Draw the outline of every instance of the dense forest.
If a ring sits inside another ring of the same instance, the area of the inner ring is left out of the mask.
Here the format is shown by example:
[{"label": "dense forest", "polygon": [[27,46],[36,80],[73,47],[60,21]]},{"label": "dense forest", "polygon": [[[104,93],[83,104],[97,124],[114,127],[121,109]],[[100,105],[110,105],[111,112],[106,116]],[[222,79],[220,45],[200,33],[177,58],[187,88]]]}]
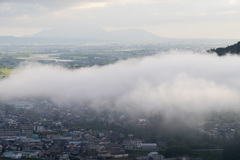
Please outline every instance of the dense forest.
[{"label": "dense forest", "polygon": [[235,54],[239,54],[240,52],[240,40],[239,42],[233,45],[228,46],[224,48],[221,47],[221,48],[212,49],[207,52],[215,52],[220,56],[226,55],[228,53]]}]

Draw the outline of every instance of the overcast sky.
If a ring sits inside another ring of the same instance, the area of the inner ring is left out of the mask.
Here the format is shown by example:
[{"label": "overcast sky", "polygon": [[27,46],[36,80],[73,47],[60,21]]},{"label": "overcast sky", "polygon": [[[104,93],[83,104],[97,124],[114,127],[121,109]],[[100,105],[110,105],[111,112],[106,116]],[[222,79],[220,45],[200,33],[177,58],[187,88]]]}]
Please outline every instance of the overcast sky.
[{"label": "overcast sky", "polygon": [[240,38],[240,34],[239,30],[240,26],[240,0],[202,0],[198,1],[194,0],[64,0],[0,0],[0,36],[8,36],[6,35],[17,36],[30,35],[46,29],[64,28],[70,30],[89,28],[104,29],[110,31],[110,30],[136,28],[144,29],[150,32],[163,37],[178,38],[219,38],[234,39]]}]

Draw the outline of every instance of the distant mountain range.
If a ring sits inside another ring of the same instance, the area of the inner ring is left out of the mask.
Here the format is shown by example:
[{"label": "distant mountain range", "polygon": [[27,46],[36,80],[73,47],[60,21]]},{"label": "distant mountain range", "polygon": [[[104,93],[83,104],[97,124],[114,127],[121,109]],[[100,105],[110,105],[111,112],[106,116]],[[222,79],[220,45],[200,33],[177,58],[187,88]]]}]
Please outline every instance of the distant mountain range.
[{"label": "distant mountain range", "polygon": [[208,52],[215,52],[220,56],[224,55],[228,53],[235,54],[240,54],[240,40],[239,42],[233,45],[228,46],[224,48],[218,48],[209,50]]},{"label": "distant mountain range", "polygon": [[34,35],[30,36],[21,37],[5,36],[0,36],[0,44],[15,44],[13,45],[22,44],[63,44],[96,43],[150,43],[158,43],[167,41],[170,38],[165,38],[157,36],[147,31],[139,29],[118,30],[114,31],[107,31],[99,29],[85,31],[83,30],[78,30],[66,31],[59,29],[55,29],[53,30],[48,30],[42,31]]},{"label": "distant mountain range", "polygon": [[211,46],[211,48],[230,44],[236,41],[230,40],[208,39],[181,39],[160,37],[142,29],[128,29],[111,31],[107,31],[103,29],[95,27],[91,28],[70,28],[72,29],[61,27],[63,28],[58,28],[49,30],[45,30],[38,33],[34,35],[28,36],[19,37],[7,36],[0,36],[0,45],[31,45],[38,44],[45,45],[43,44],[52,45],[56,44],[58,45],[67,44],[65,45],[72,44],[100,43],[139,43],[150,44],[150,43],[171,45],[172,44],[183,45],[188,48],[191,45],[201,46],[202,44],[206,46]]},{"label": "distant mountain range", "polygon": [[0,44],[9,45],[28,45],[41,44],[45,44],[49,45],[54,44],[71,44],[94,43],[98,43],[102,42],[100,40],[90,39],[72,38],[55,38],[37,37],[23,37],[5,36],[0,36]]},{"label": "distant mountain range", "polygon": [[80,39],[92,39],[102,41],[126,42],[158,42],[168,39],[166,38],[160,37],[153,34],[145,30],[141,29],[128,29],[111,31],[107,31],[102,29],[97,28],[91,29],[77,29],[73,30],[55,29],[42,31],[34,35],[33,36],[33,37],[50,38],[63,38]]}]

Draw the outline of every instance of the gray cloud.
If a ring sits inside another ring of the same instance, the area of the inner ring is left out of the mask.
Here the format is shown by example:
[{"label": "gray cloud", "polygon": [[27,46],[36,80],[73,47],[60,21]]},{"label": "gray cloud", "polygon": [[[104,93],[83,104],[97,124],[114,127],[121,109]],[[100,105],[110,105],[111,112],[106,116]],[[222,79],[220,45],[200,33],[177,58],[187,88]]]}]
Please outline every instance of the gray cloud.
[{"label": "gray cloud", "polygon": [[[213,33],[210,38],[218,37],[221,33],[221,30],[215,33],[212,32],[216,28],[215,24],[233,33],[230,37],[233,37],[235,31],[231,27],[232,25],[236,26],[240,25],[236,20],[239,16],[238,10],[240,3],[235,0],[218,0],[209,1],[205,0],[201,1],[183,0],[159,0],[161,1],[153,0],[97,0],[82,0],[78,1],[74,0],[64,1],[60,1],[54,0],[50,1],[42,0],[25,0],[21,1],[13,0],[0,0],[0,21],[2,21],[0,35],[4,35],[7,33],[5,32],[14,34],[14,29],[18,28],[23,30],[27,28],[38,28],[42,29],[51,28],[56,28],[63,26],[70,31],[72,26],[79,27],[83,26],[87,28],[91,26],[99,26],[99,28],[122,28],[144,28],[144,26],[150,26],[149,30],[154,33],[167,37],[169,35],[161,35],[161,30],[165,30],[161,25],[167,26],[167,28],[174,28],[174,30],[178,30],[178,26],[183,25],[186,29],[189,25],[193,28],[191,32],[199,37],[205,32],[210,31]],[[177,31],[188,33],[190,29]],[[224,24],[232,22],[227,28]],[[180,33],[175,36],[178,37],[183,37]],[[229,38],[224,35],[223,38]],[[196,25],[192,25],[192,24],[200,23]]]},{"label": "gray cloud", "polygon": [[29,64],[21,66],[18,71],[7,78],[0,81],[0,96],[2,100],[7,100],[17,98],[48,97],[57,104],[62,106],[72,104],[74,104],[80,107],[87,104],[91,107],[98,109],[101,108],[113,108],[117,110],[126,110],[136,112],[142,112],[150,114],[158,112],[164,112],[166,116],[174,116],[180,112],[176,113],[176,110],[191,114],[200,114],[207,113],[211,111],[225,111],[230,110],[235,111],[239,111],[240,101],[240,75],[238,74],[240,67],[240,57],[235,55],[230,55],[223,57],[219,57],[213,54],[201,53],[181,52],[173,51],[155,56],[139,59],[123,61],[113,64],[101,67],[96,66],[77,70],[67,70],[62,67],[37,64]]}]

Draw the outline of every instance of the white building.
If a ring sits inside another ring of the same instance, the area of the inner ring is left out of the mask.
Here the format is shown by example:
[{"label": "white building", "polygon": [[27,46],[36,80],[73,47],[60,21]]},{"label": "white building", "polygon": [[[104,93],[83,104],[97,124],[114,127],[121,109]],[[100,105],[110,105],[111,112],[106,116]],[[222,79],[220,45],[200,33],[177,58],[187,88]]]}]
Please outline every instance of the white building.
[{"label": "white building", "polygon": [[139,148],[141,148],[142,140],[136,139],[128,139],[123,141],[123,146],[128,149]]},{"label": "white building", "polygon": [[16,152],[4,152],[3,157],[15,159],[21,159],[22,157],[22,153]]},{"label": "white building", "polygon": [[141,146],[142,149],[147,150],[157,150],[157,144],[155,143],[142,143]]}]

